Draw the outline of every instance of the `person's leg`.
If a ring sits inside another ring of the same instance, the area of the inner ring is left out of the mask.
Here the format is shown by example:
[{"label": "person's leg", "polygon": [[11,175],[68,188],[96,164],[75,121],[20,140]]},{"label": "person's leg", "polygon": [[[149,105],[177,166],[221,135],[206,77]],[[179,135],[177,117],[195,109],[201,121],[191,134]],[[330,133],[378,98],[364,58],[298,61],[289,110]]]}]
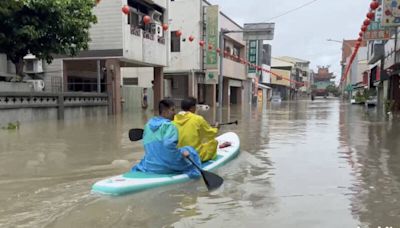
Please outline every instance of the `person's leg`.
[{"label": "person's leg", "polygon": [[217,151],[218,141],[214,139],[202,144],[199,149],[198,152],[202,162],[204,162],[215,159],[217,155]]}]

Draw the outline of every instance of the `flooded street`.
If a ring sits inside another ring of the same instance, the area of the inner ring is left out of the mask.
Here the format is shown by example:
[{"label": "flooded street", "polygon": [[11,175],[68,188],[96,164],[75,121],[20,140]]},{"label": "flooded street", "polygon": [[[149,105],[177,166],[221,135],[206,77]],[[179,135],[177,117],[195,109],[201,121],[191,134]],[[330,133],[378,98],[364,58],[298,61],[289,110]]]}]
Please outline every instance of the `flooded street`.
[{"label": "flooded street", "polygon": [[231,110],[229,120],[239,120],[239,126],[224,126],[221,131],[236,131],[241,138],[241,151],[239,157],[216,171],[225,181],[223,187],[215,192],[209,193],[201,180],[178,185],[168,186],[120,197],[107,197],[90,194],[91,185],[100,179],[126,171],[143,156],[141,142],[131,143],[127,136],[130,128],[142,127],[151,114],[126,114],[121,117],[98,117],[63,122],[49,121],[22,125],[18,131],[0,130],[0,227],[227,227],[294,227],[299,228],[322,227],[400,227],[400,122],[395,119],[387,119],[379,116],[374,108],[367,110],[362,106],[353,106],[341,103],[337,100],[322,100],[274,104],[269,104],[268,109]]}]

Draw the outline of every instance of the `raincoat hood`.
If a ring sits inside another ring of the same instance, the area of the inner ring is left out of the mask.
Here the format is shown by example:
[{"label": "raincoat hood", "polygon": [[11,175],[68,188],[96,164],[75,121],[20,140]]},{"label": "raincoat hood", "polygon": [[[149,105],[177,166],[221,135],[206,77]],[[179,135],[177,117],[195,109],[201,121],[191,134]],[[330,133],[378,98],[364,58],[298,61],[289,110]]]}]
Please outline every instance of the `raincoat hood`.
[{"label": "raincoat hood", "polygon": [[174,120],[175,124],[176,122],[177,124],[182,126],[186,124],[194,115],[193,113],[189,112],[182,111],[175,115]]},{"label": "raincoat hood", "polygon": [[148,124],[149,128],[154,132],[157,131],[160,127],[161,126],[165,123],[167,123],[171,122],[171,121],[165,118],[161,117],[155,117],[151,119],[150,120]]}]

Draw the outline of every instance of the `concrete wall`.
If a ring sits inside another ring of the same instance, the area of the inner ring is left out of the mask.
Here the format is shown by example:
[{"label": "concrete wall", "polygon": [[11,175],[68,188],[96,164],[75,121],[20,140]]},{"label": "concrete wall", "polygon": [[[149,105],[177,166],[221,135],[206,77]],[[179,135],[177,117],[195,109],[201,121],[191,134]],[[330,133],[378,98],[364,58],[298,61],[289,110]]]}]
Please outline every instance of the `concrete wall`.
[{"label": "concrete wall", "polygon": [[0,92],[28,92],[33,91],[32,87],[27,83],[23,83],[7,82],[0,82]]},{"label": "concrete wall", "polygon": [[90,30],[90,36],[92,40],[89,44],[89,49],[92,50],[121,49],[122,49],[123,45],[123,35],[122,28],[123,22],[127,23],[127,16],[122,13],[121,9],[123,5],[127,4],[127,0],[105,0],[107,1],[102,1],[94,8],[94,12],[97,16],[98,23],[92,26]]},{"label": "concrete wall", "polygon": [[[186,42],[181,42],[181,52],[171,52],[170,60],[170,64],[165,70],[165,72],[182,71],[188,71],[192,69],[200,70],[202,66],[202,62],[200,50],[200,46],[197,44],[200,38],[201,39],[202,14],[202,10],[200,0],[178,0],[170,3],[170,9],[169,14],[171,19],[169,32],[181,30],[183,34],[182,37],[186,38]],[[191,35],[195,37],[195,41],[189,42],[187,38]]]},{"label": "concrete wall", "polygon": [[[290,81],[286,80],[282,78],[281,80],[277,80],[277,77],[273,75],[272,74],[271,80],[271,84],[287,86],[288,87],[290,87]],[[285,78],[290,78],[291,72],[286,70],[272,69],[271,70],[272,72]]]},{"label": "concrete wall", "polygon": [[138,87],[146,88],[150,88],[153,86],[152,85],[151,81],[154,80],[154,69],[152,68],[148,68],[142,67],[144,68],[121,68],[121,77],[124,78],[138,78]]},{"label": "concrete wall", "polygon": [[232,60],[225,58],[223,62],[224,64],[223,68],[224,67],[223,72],[225,77],[233,78],[235,79],[246,80],[246,66],[243,64],[241,64]]}]

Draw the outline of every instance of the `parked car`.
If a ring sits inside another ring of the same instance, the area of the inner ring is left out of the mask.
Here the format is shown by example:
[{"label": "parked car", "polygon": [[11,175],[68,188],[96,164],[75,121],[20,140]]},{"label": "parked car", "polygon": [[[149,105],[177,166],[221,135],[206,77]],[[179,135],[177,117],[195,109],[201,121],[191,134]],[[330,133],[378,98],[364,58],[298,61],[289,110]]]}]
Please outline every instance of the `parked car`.
[{"label": "parked car", "polygon": [[283,100],[282,99],[280,95],[273,95],[271,99],[271,102],[275,103],[279,103]]},{"label": "parked car", "polygon": [[377,104],[377,96],[370,96],[365,103],[366,106],[376,106]]}]

